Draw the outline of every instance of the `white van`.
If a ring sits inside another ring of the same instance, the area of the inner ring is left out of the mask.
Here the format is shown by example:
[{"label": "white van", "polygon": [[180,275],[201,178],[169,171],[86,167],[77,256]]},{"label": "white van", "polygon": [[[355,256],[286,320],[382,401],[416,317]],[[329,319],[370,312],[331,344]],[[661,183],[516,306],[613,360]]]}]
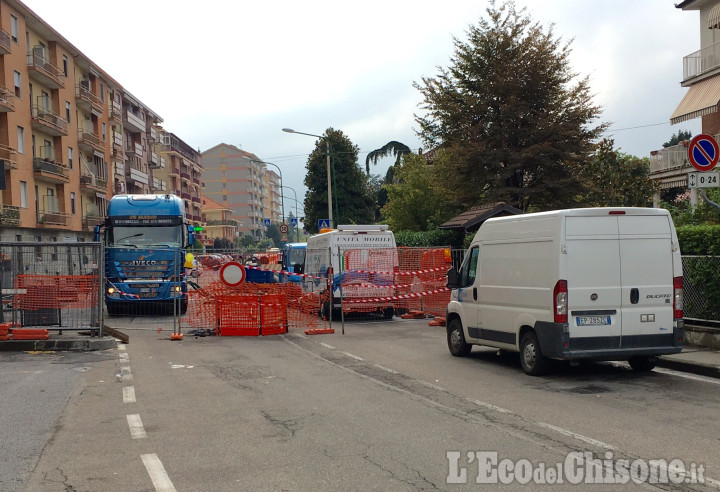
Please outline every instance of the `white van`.
[{"label": "white van", "polygon": [[[337,229],[325,230],[308,238],[305,259],[305,273],[315,278],[314,284],[307,284],[316,289],[325,289],[325,283],[321,279],[333,277],[333,309],[337,311],[342,307],[341,298],[351,302],[346,302],[345,311],[372,311],[380,313],[386,318],[391,318],[394,313],[393,303],[389,300],[380,300],[394,295],[394,274],[399,268],[398,255],[394,235],[387,225],[339,225]],[[329,306],[323,306],[324,311],[329,311]]]},{"label": "white van", "polygon": [[653,370],[658,355],[681,352],[683,336],[683,286],[681,256],[673,222],[667,210],[648,208],[586,208],[520,215],[486,220],[476,234],[459,271],[448,271],[448,286],[452,291],[446,314],[448,348],[454,356],[466,356],[474,344],[520,352],[521,367],[528,375],[539,375],[546,367],[548,358],[575,360],[627,360],[635,370]]}]

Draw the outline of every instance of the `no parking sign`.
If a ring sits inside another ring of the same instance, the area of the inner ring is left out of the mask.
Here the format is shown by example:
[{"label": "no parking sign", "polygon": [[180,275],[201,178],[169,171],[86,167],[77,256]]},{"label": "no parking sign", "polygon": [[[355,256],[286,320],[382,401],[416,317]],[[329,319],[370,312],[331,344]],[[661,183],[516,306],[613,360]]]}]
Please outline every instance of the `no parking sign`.
[{"label": "no parking sign", "polygon": [[720,152],[716,141],[711,135],[701,134],[693,138],[688,148],[688,158],[693,167],[699,171],[709,171],[713,169],[717,163],[720,156]]}]

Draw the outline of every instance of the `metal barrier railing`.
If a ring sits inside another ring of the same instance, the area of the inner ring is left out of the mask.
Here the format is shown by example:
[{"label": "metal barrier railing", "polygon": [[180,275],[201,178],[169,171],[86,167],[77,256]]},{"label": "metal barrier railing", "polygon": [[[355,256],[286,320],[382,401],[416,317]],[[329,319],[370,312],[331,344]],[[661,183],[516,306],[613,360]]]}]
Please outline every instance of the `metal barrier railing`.
[{"label": "metal barrier railing", "polygon": [[0,247],[0,322],[11,323],[21,327],[41,327],[48,330],[89,330],[94,334],[102,335],[101,262],[101,245],[97,243],[45,243],[1,242]]}]

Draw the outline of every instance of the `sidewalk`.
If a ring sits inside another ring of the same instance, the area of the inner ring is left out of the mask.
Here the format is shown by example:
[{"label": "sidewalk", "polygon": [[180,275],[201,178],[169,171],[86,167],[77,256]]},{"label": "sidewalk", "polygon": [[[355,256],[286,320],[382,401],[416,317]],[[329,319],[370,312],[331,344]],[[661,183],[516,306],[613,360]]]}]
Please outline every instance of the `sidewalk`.
[{"label": "sidewalk", "polygon": [[679,354],[666,355],[660,356],[657,366],[674,370],[712,377],[716,378],[720,378],[720,351],[705,348],[691,345],[686,345]]}]

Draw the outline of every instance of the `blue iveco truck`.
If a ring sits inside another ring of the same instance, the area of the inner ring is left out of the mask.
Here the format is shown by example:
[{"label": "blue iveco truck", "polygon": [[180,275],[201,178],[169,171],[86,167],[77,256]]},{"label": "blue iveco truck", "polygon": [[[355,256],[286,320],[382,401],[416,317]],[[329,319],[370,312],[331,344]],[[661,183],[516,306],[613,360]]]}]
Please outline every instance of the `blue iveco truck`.
[{"label": "blue iveco truck", "polygon": [[103,242],[105,253],[105,299],[108,315],[116,315],[141,307],[163,308],[184,314],[187,309],[187,285],[184,274],[185,248],[194,243],[194,227],[186,222],[184,201],[174,195],[115,195],[108,202],[105,224],[95,228],[95,240]]}]

